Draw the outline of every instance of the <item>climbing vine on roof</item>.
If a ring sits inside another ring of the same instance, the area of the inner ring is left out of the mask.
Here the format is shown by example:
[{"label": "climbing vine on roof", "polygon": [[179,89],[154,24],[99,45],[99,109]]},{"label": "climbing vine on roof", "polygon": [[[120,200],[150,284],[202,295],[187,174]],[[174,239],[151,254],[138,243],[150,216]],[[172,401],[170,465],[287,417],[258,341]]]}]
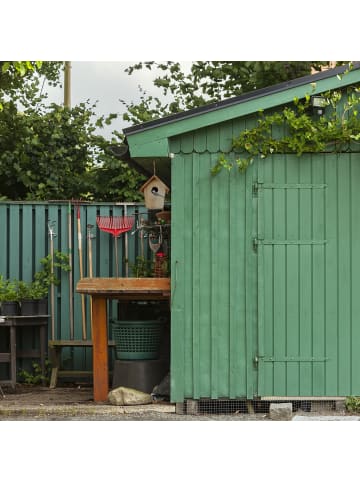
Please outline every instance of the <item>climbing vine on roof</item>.
[{"label": "climbing vine on roof", "polygon": [[327,152],[342,152],[348,150],[350,145],[360,144],[360,117],[359,113],[360,95],[360,86],[356,85],[343,90],[330,91],[322,95],[325,115],[321,116],[314,114],[311,104],[311,94],[306,95],[304,99],[294,98],[292,104],[285,107],[280,111],[270,114],[259,112],[259,118],[255,127],[243,131],[232,141],[232,151],[235,155],[235,161],[223,153],[219,157],[216,164],[211,171],[214,176],[223,169],[230,170],[235,167],[240,171],[245,171],[255,158],[259,157],[264,159],[271,155],[290,153],[300,156],[304,153]]}]

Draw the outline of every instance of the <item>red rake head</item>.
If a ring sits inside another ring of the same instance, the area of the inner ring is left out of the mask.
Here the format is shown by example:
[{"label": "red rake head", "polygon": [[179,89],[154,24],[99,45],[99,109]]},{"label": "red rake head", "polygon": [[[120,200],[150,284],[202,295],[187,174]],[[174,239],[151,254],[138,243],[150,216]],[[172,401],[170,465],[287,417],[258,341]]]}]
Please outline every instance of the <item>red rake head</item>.
[{"label": "red rake head", "polygon": [[99,229],[105,232],[111,233],[115,237],[116,237],[125,232],[129,231],[133,226],[134,222],[134,218],[131,216],[97,216],[96,221]]}]

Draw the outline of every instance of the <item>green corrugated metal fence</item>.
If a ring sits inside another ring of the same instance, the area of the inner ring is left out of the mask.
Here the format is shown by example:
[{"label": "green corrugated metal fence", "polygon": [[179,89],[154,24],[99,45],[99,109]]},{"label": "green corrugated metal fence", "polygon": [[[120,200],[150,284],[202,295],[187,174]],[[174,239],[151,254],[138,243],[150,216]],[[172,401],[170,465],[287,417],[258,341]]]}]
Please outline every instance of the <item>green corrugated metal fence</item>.
[{"label": "green corrugated metal fence", "polygon": [[[72,272],[71,277],[74,289],[73,298],[74,328],[74,339],[82,339],[82,325],[81,296],[74,291],[79,277],[79,261],[77,219],[77,206],[66,202],[29,203],[25,202],[1,202],[0,207],[0,273],[6,278],[31,280],[35,272],[41,269],[40,259],[50,253],[50,239],[48,229],[48,222],[53,224],[55,234],[54,241],[54,249],[69,254],[69,240],[68,214],[70,209],[71,214]],[[142,253],[138,233],[130,234],[135,229],[139,214],[143,214],[146,220],[147,209],[139,203],[91,203],[79,205],[83,259],[83,275],[89,277],[87,225],[94,225],[90,232],[95,236],[92,242],[93,277],[111,277],[116,276],[113,235],[99,230],[96,223],[96,215],[111,216],[135,216],[134,229],[127,233],[122,234],[118,240],[119,276],[126,276],[128,272],[127,258],[131,264]],[[55,339],[71,339],[70,312],[69,273],[61,272],[57,274],[61,281],[60,287],[55,287]],[[77,348],[64,350],[64,361],[68,369],[74,368],[83,370],[91,368],[91,351]],[[34,330],[30,335],[27,331],[19,342],[21,347],[37,344],[37,339]],[[90,324],[89,300],[86,296],[86,318],[87,338],[91,339]],[[117,312],[117,303],[112,301],[109,305],[109,317],[115,317]],[[51,324],[49,320],[49,339],[51,336]],[[145,244],[145,256],[148,251]]]}]

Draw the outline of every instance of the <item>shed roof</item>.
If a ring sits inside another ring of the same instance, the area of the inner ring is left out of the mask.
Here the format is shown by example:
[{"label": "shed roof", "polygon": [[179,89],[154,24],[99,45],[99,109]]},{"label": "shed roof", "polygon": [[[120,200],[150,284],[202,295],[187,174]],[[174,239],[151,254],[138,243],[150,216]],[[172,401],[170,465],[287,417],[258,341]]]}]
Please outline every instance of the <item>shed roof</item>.
[{"label": "shed roof", "polygon": [[355,62],[350,71],[348,66],[343,66],[295,79],[257,90],[232,98],[168,116],[127,128],[123,130],[128,144],[131,158],[138,159],[142,167],[146,169],[147,159],[160,159],[170,159],[169,144],[169,138],[236,118],[246,116],[262,110],[273,108],[293,101],[294,97],[303,98],[307,95],[314,95],[355,84],[360,82],[360,62]]}]

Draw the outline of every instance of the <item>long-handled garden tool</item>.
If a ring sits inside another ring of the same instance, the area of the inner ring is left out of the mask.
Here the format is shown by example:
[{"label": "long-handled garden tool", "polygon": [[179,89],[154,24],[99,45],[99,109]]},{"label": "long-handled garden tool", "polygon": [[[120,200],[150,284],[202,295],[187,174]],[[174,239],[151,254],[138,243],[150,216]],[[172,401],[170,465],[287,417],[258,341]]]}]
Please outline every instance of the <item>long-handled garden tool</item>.
[{"label": "long-handled garden tool", "polygon": [[[51,275],[53,279],[54,273],[54,238],[56,235],[54,229],[55,222],[51,222],[49,219],[48,224],[48,232],[50,239],[50,247],[51,269]],[[55,332],[55,294],[54,283],[52,283],[51,286],[51,339],[54,340]]]},{"label": "long-handled garden tool", "polygon": [[[95,237],[96,236],[92,234],[92,229],[95,225],[89,224],[87,226],[87,233],[88,253],[88,275],[91,279],[93,276],[93,270],[92,251],[92,241]],[[91,331],[92,329],[92,297],[90,297],[90,311]]]},{"label": "long-handled garden tool", "polygon": [[[81,223],[80,214],[80,209],[79,205],[80,201],[73,201],[77,209],[77,227],[78,243],[79,265],[79,271],[80,279],[84,278],[83,277],[83,266],[82,243]],[[81,299],[82,321],[82,332],[83,340],[87,339],[86,321],[85,306],[85,295],[81,293]]]},{"label": "long-handled garden tool", "polygon": [[73,265],[72,258],[72,217],[71,213],[72,213],[71,203],[69,200],[68,207],[68,243],[69,265],[70,269],[69,270],[69,312],[70,334],[70,339],[73,340],[74,338],[74,324],[73,301],[73,272],[72,263]]},{"label": "long-handled garden tool", "polygon": [[132,229],[134,222],[134,216],[102,216],[98,215],[96,219],[99,229],[105,232],[107,232],[113,235],[114,241],[115,260],[116,266],[116,277],[119,277],[119,270],[118,253],[117,238],[123,233],[128,231]]}]

